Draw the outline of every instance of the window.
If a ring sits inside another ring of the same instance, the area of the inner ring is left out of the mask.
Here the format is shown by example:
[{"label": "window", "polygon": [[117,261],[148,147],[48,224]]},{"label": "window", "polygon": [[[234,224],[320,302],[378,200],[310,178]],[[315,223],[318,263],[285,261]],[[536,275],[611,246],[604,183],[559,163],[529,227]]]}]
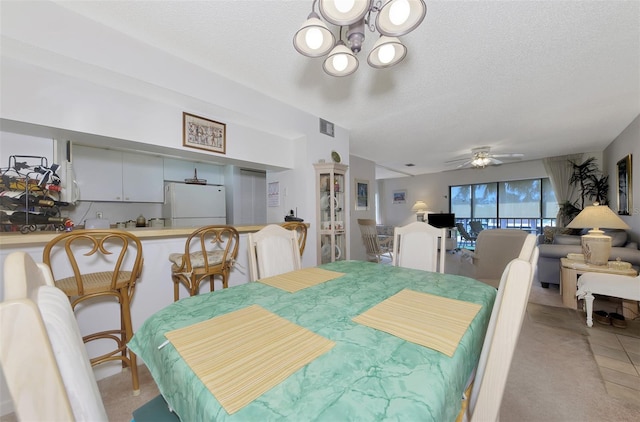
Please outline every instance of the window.
[{"label": "window", "polygon": [[450,186],[450,209],[456,216],[456,221],[463,224],[470,229],[469,222],[473,220],[482,222],[482,228],[512,228],[525,230],[534,233],[541,233],[544,226],[554,226],[558,207],[549,178],[539,179],[509,181],[468,185]]}]

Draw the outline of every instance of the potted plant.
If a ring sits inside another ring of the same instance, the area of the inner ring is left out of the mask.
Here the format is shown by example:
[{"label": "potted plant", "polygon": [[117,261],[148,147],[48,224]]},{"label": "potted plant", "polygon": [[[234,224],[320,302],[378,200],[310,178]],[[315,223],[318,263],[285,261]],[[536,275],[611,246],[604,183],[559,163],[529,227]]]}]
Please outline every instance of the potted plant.
[{"label": "potted plant", "polygon": [[580,210],[584,209],[587,200],[595,201],[604,205],[608,203],[607,197],[608,189],[608,176],[602,175],[596,163],[596,157],[591,157],[580,164],[570,160],[570,162],[573,168],[573,172],[569,180],[570,184],[578,187],[580,191],[580,198],[573,205]]}]

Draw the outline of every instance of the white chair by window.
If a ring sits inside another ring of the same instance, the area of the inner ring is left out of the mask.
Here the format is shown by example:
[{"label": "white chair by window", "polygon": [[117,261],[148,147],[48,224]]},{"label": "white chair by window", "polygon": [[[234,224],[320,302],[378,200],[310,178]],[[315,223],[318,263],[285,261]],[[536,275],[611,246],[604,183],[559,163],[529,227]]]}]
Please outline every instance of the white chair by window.
[{"label": "white chair by window", "polygon": [[301,261],[299,245],[296,230],[288,230],[279,225],[272,224],[266,226],[257,232],[248,234],[248,245],[250,272],[251,281],[256,281],[262,278],[268,277],[296,270],[301,269]]},{"label": "white chair by window", "polygon": [[423,222],[416,221],[404,226],[394,228],[394,235],[392,261],[392,265],[403,267],[443,273],[445,268],[445,251],[446,229],[443,228],[439,229]]},{"label": "white chair by window", "polygon": [[88,356],[68,297],[52,284],[52,277],[48,267],[37,265],[30,256],[22,252],[14,252],[5,259],[5,301],[0,304],[0,359],[16,412],[20,420],[52,420],[107,421],[107,417]]}]

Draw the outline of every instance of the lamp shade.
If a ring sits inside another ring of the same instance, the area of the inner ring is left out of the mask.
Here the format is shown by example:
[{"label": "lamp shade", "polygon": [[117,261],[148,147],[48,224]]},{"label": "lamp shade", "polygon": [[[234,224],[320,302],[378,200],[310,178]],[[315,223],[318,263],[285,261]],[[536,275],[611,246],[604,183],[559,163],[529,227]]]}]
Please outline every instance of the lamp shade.
[{"label": "lamp shade", "polygon": [[321,21],[316,13],[312,12],[307,20],[296,33],[293,40],[295,49],[300,53],[308,57],[320,57],[327,54],[333,47],[335,43],[335,38],[324,22]]},{"label": "lamp shade", "polygon": [[598,228],[621,229],[629,229],[630,227],[617,215],[607,206],[599,205],[595,202],[594,205],[585,207],[567,226],[567,228],[594,228],[599,231]]},{"label": "lamp shade", "polygon": [[394,37],[381,36],[376,42],[368,56],[367,60],[370,66],[377,68],[384,68],[392,66],[403,60],[407,52],[407,48],[402,44],[398,38]]},{"label": "lamp shade", "polygon": [[414,212],[424,212],[427,210],[427,206],[425,202],[421,200],[419,200],[415,202],[411,209]]},{"label": "lamp shade", "polygon": [[566,226],[569,228],[592,228],[589,233],[581,237],[582,250],[586,263],[594,265],[607,265],[610,256],[611,248],[611,237],[603,234],[604,232],[598,228],[623,229],[629,229],[629,226],[608,207],[596,204],[586,207]]},{"label": "lamp shade", "polygon": [[380,10],[376,18],[376,27],[381,34],[389,36],[401,36],[410,32],[420,25],[426,14],[426,5],[424,0],[389,0]]},{"label": "lamp shade", "polygon": [[329,22],[335,25],[342,26],[348,26],[363,19],[366,14],[369,10],[370,4],[370,0],[319,0],[319,10],[323,17]]},{"label": "lamp shade", "polygon": [[325,72],[332,76],[346,76],[354,73],[357,69],[359,64],[358,60],[350,49],[346,47],[346,46],[342,40],[340,40],[329,54],[329,55],[325,60],[323,64],[323,68]]}]

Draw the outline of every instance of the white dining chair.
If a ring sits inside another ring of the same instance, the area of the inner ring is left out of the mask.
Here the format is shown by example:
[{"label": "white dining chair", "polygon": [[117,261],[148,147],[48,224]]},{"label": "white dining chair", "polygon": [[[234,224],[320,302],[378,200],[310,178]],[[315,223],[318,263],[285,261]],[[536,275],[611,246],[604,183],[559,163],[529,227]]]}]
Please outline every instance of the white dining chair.
[{"label": "white dining chair", "polygon": [[301,269],[301,261],[299,245],[296,230],[288,230],[276,224],[271,224],[266,226],[257,232],[248,234],[248,249],[251,281],[256,281],[262,278],[268,277],[296,270]]},{"label": "white dining chair", "polygon": [[[428,271],[444,273],[445,267],[445,254],[446,228],[439,229],[423,222],[416,221],[404,226],[394,228],[394,236],[392,258],[392,265],[408,268],[418,269]],[[438,254],[440,258],[438,263]]]},{"label": "white dining chair", "polygon": [[4,266],[5,301],[0,304],[0,359],[15,410],[20,420],[52,420],[107,421],[107,416],[78,326],[68,298],[60,289],[51,285],[52,276],[46,266],[37,265],[29,255],[23,252],[15,252],[7,256]]},{"label": "white dining chair", "polygon": [[457,421],[490,421],[495,422],[499,420],[499,412],[507,378],[524,317],[533,278],[533,263],[537,262],[538,250],[536,246],[530,254],[530,260],[517,258],[508,263],[503,273],[485,337],[478,364],[473,381],[466,390],[460,415]]}]

